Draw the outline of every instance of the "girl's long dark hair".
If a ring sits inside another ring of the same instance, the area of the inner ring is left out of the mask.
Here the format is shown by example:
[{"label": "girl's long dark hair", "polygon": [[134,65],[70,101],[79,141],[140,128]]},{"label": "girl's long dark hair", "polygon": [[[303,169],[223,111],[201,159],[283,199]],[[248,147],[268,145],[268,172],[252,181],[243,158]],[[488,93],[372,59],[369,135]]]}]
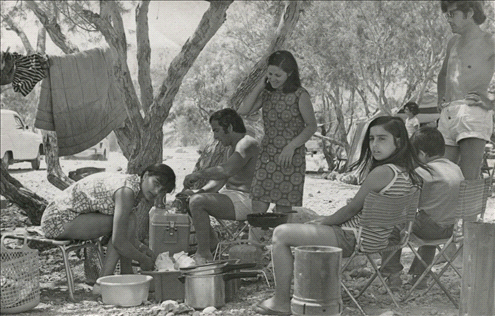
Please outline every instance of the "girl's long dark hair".
[{"label": "girl's long dark hair", "polygon": [[[409,175],[413,184],[418,185],[422,183],[421,177],[415,172],[415,168],[419,166],[427,170],[429,169],[426,165],[419,160],[418,157],[409,140],[408,134],[404,123],[402,119],[398,117],[386,116],[380,116],[371,121],[366,131],[361,148],[361,153],[358,161],[351,165],[351,170],[356,170],[357,168],[362,179],[364,179],[369,172],[378,166],[390,163],[404,168]],[[386,159],[379,161],[373,158],[369,143],[370,129],[375,126],[381,126],[387,131],[393,135],[395,144],[397,148],[395,152],[391,156]]]}]

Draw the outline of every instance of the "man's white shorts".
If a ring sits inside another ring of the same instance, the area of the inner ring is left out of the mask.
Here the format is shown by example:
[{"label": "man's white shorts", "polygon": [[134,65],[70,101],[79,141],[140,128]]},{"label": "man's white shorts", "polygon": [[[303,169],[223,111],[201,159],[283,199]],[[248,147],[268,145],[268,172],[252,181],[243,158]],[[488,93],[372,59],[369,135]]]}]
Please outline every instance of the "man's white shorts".
[{"label": "man's white shorts", "polygon": [[486,110],[478,106],[468,106],[463,99],[458,101],[453,101],[442,109],[438,125],[438,130],[442,133],[446,145],[453,146],[458,146],[459,141],[466,138],[477,138],[489,141],[493,131],[493,110]]},{"label": "man's white shorts", "polygon": [[236,220],[247,220],[247,215],[252,213],[252,203],[249,193],[236,190],[227,189],[223,188],[217,192],[220,194],[223,194],[229,197],[234,205],[235,215]]}]

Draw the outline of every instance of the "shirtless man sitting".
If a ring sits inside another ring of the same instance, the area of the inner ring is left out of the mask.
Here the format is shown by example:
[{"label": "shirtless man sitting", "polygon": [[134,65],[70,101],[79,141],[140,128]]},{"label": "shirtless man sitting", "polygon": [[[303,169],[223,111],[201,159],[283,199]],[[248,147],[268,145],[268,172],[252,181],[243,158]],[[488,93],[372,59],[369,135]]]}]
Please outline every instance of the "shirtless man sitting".
[{"label": "shirtless man sitting", "polygon": [[483,153],[486,141],[489,141],[493,130],[493,103],[488,97],[488,88],[495,70],[495,41],[491,34],[481,30],[480,25],[486,20],[481,1],[441,1],[441,9],[445,14],[454,35],[448,42],[446,56],[438,77],[438,105],[441,112],[438,127],[439,131],[443,134],[446,146],[445,157],[459,165],[466,180],[480,178]]},{"label": "shirtless man sitting", "polygon": [[[225,163],[198,171],[186,176],[184,182],[185,193],[191,195],[189,205],[196,234],[198,245],[197,251],[194,257],[197,264],[203,264],[213,259],[210,247],[217,243],[216,236],[210,225],[210,215],[218,219],[237,220],[246,220],[248,214],[252,212],[251,200],[249,196],[250,188],[254,174],[255,166],[259,150],[259,144],[254,138],[246,134],[246,130],[242,118],[232,109],[226,108],[213,113],[210,118],[210,123],[215,138],[225,146],[229,146],[229,158]],[[200,179],[211,180],[200,189],[196,191],[188,189]]]}]

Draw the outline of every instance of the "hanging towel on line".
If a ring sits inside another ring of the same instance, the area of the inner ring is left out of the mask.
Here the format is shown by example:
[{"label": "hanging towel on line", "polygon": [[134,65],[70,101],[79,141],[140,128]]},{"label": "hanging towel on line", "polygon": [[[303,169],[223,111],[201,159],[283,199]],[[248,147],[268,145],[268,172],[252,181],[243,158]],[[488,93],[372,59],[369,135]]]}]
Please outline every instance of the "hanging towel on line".
[{"label": "hanging towel on line", "polygon": [[127,115],[122,96],[113,73],[113,66],[116,56],[110,48],[96,48],[81,52],[60,56],[50,56],[50,65],[48,77],[42,80],[40,98],[35,123],[35,127],[46,130],[56,131],[57,135],[60,156],[72,155],[88,148],[98,143],[113,130],[122,126]]},{"label": "hanging towel on line", "polygon": [[13,70],[12,86],[14,91],[25,96],[29,94],[37,83],[46,77],[46,70],[48,67],[48,60],[46,56],[38,53],[25,56],[17,53],[11,53],[7,52],[2,54],[2,62],[5,62],[6,69]]}]

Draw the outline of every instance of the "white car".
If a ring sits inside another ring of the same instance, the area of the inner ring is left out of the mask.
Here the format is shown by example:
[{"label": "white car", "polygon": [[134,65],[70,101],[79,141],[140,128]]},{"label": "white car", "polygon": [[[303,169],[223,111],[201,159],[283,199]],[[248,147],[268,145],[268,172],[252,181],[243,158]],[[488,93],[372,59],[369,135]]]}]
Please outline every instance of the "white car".
[{"label": "white car", "polygon": [[97,144],[81,152],[72,155],[66,158],[73,159],[81,159],[102,160],[106,160],[108,159],[108,155],[110,151],[109,148],[109,142],[107,138],[105,138],[102,140]]},{"label": "white car", "polygon": [[2,162],[7,169],[10,164],[27,161],[31,162],[32,169],[37,170],[40,168],[40,156],[44,154],[43,142],[42,135],[30,131],[28,126],[23,121],[17,112],[11,110],[1,109],[1,126],[0,151]]}]

